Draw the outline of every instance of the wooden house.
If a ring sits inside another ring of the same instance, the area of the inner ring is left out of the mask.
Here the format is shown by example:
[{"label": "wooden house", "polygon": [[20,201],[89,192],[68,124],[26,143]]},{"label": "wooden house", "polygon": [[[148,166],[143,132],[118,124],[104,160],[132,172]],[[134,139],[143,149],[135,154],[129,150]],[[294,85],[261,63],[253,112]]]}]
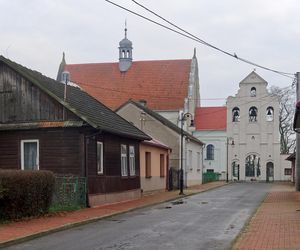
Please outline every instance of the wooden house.
[{"label": "wooden house", "polygon": [[78,87],[70,86],[54,80],[0,56],[0,169],[39,169],[50,170],[57,174],[69,174],[86,177],[90,206],[105,203],[140,197],[140,187],[139,148],[140,141],[152,139],[151,138],[82,90]]}]

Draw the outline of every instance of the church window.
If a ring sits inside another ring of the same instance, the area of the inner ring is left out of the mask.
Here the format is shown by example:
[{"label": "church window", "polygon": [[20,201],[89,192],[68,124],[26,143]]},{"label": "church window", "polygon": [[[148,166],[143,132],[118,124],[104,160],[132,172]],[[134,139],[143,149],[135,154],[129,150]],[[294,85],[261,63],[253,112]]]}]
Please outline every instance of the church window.
[{"label": "church window", "polygon": [[256,95],[256,88],[254,87],[252,87],[250,91],[250,95],[251,97],[255,97]]},{"label": "church window", "polygon": [[240,111],[238,107],[234,107],[236,108],[233,108],[232,113],[232,121],[235,122],[239,122],[240,120]]},{"label": "church window", "polygon": [[252,106],[249,110],[249,122],[256,122],[257,120],[257,115],[258,111],[256,107]]},{"label": "church window", "polygon": [[206,154],[206,160],[214,160],[214,146],[211,144],[210,143],[207,147]]},{"label": "church window", "polygon": [[266,120],[269,121],[273,121],[274,117],[274,111],[273,107],[269,106],[266,110]]}]

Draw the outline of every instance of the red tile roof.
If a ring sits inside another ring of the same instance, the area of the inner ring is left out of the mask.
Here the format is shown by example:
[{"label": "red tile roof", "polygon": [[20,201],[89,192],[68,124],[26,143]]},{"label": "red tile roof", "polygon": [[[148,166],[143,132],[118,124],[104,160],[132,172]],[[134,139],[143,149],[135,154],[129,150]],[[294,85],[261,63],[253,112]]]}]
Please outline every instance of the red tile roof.
[{"label": "red tile roof", "polygon": [[196,110],[195,118],[195,122],[196,130],[226,130],[227,120],[227,114],[226,107],[220,106],[222,107],[198,107]]},{"label": "red tile roof", "polygon": [[177,110],[184,107],[184,98],[187,97],[191,60],[160,60],[156,61],[134,61],[127,72],[123,73],[119,71],[118,63],[73,64],[66,64],[64,69],[70,72],[70,79],[95,98],[114,110],[130,98],[137,101],[146,99],[148,108],[155,110]]}]

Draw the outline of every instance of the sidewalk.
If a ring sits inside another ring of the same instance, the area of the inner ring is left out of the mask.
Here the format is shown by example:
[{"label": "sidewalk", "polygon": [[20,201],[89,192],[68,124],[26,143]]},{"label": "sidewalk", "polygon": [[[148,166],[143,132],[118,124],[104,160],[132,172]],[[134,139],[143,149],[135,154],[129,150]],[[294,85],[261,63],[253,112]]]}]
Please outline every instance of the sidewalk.
[{"label": "sidewalk", "polygon": [[255,250],[293,250],[300,249],[300,192],[294,192],[295,188],[289,183],[279,184],[274,184],[274,185],[262,204],[250,221],[248,226],[244,229],[237,241],[233,246],[232,249],[237,250]]},{"label": "sidewalk", "polygon": [[[5,224],[0,225],[0,248],[6,246],[34,238],[54,232],[73,227],[74,226],[89,223],[110,216],[130,211],[136,209],[180,198],[178,189],[177,191],[165,192],[155,192],[145,195],[139,199],[118,203],[100,206],[95,208],[87,208],[76,211],[59,213],[45,217],[38,218]],[[214,182],[196,186],[184,190],[185,196],[191,195],[205,191],[225,185],[227,183],[219,181],[221,182]]]}]

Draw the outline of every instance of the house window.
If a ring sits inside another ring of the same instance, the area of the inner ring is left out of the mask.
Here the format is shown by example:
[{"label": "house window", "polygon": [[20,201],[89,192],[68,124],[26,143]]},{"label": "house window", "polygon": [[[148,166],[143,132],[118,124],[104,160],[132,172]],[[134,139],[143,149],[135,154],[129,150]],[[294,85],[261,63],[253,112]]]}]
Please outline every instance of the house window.
[{"label": "house window", "polygon": [[37,139],[33,140],[22,140],[21,143],[21,169],[24,170],[38,170],[39,168],[39,140],[35,140]]},{"label": "house window", "polygon": [[197,152],[197,170],[199,171],[201,169],[200,162],[200,152]]},{"label": "house window", "polygon": [[151,178],[151,152],[145,152],[145,165],[146,169],[145,173],[146,171],[146,176],[144,177],[149,178]]},{"label": "house window", "polygon": [[274,117],[274,111],[273,107],[269,106],[266,110],[266,120],[269,121],[273,121]]},{"label": "house window", "polygon": [[192,164],[192,150],[189,150],[188,153],[188,166],[191,171],[193,169]]},{"label": "house window", "polygon": [[232,121],[235,122],[239,122],[240,120],[240,109],[237,107],[236,107],[232,109]]},{"label": "house window", "polygon": [[128,176],[127,158],[127,145],[121,144],[121,175],[124,176]]},{"label": "house window", "polygon": [[291,175],[292,173],[292,169],[290,168],[285,168],[284,171],[284,175]]},{"label": "house window", "polygon": [[256,97],[256,88],[254,87],[252,87],[250,91],[250,96],[252,97]]},{"label": "house window", "polygon": [[135,147],[133,146],[129,146],[129,162],[130,176],[135,176],[136,174],[135,159]]},{"label": "house window", "polygon": [[214,160],[214,146],[211,144],[210,143],[207,147],[206,154],[206,160]]},{"label": "house window", "polygon": [[249,110],[249,122],[256,122],[257,120],[257,115],[258,111],[256,107],[252,106]]},{"label": "house window", "polygon": [[164,154],[160,154],[160,177],[165,177],[165,156]]},{"label": "house window", "polygon": [[214,169],[207,169],[206,172],[209,173],[214,173]]},{"label": "house window", "polygon": [[97,173],[99,174],[103,174],[103,143],[98,141],[97,142]]}]

